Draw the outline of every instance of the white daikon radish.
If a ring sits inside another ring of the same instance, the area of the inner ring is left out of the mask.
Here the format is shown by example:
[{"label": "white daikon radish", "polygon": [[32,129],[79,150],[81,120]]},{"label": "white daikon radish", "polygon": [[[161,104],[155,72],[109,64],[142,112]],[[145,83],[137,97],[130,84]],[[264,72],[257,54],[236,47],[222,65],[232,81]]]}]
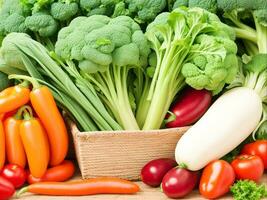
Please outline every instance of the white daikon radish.
[{"label": "white daikon radish", "polygon": [[204,167],[210,162],[214,160],[219,159],[231,151],[236,147],[250,135],[260,122],[262,113],[262,99],[255,90],[245,87],[237,87],[227,92],[217,99],[214,103],[199,121],[190,128],[181,138],[178,142],[175,153],[176,160],[178,164],[185,164],[189,170],[199,170]]}]

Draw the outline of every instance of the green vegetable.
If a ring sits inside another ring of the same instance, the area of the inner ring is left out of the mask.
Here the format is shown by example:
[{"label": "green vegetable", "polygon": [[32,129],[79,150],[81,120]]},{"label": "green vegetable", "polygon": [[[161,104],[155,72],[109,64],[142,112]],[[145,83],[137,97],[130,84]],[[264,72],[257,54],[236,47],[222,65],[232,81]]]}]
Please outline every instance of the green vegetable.
[{"label": "green vegetable", "polygon": [[125,1],[128,5],[129,12],[132,14],[129,14],[139,22],[143,23],[152,21],[159,13],[163,11],[166,6],[166,0],[125,0]]},{"label": "green vegetable", "polygon": [[211,12],[216,13],[217,11],[217,0],[176,0],[173,4],[173,5],[172,9],[179,8],[177,7],[183,6],[187,6],[191,8],[195,7],[199,7],[207,10]]},{"label": "green vegetable", "polygon": [[27,17],[25,21],[25,23],[26,27],[30,29],[31,31],[36,32],[41,36],[44,37],[49,37],[54,35],[57,33],[59,26],[58,22],[49,14],[47,12],[39,11],[32,15]]},{"label": "green vegetable", "polygon": [[[224,11],[224,17],[230,21],[236,32],[237,38],[240,38],[244,40],[244,44],[249,55],[254,55],[258,53],[267,53],[267,0],[257,0],[253,1],[247,0],[242,1],[230,0],[217,0],[219,8]],[[252,19],[252,24],[251,22]]]},{"label": "green vegetable", "polygon": [[[27,34],[19,33],[11,33],[6,36],[3,42],[12,46],[12,49],[16,50],[17,54],[13,52],[17,60],[22,60],[25,67],[30,75],[50,87],[58,101],[59,102],[71,112],[83,130],[91,131],[96,130],[119,130],[122,128],[113,119],[106,110],[104,106],[96,94],[95,90],[89,82],[84,83],[83,79],[79,75],[75,76],[75,80],[72,79],[72,75],[79,74],[73,66],[66,66],[62,64],[66,68],[63,68],[56,63],[51,57],[47,49],[39,43],[30,38]],[[2,52],[4,47],[6,46],[2,46]],[[70,71],[73,74],[69,74]]]},{"label": "green vegetable", "polygon": [[[157,64],[153,78],[148,90],[144,89],[147,93],[142,95],[145,100],[141,100],[145,106],[138,106],[137,118],[141,127],[143,124],[143,129],[159,129],[170,106],[175,96],[183,87],[186,83],[197,89],[206,89],[211,90],[214,94],[218,94],[226,83],[230,83],[235,76],[238,67],[236,54],[237,48],[233,40],[233,30],[221,22],[217,16],[200,8],[189,8],[183,7],[174,10],[170,13],[161,13],[147,28],[146,35],[151,44],[151,48],[155,51],[157,59]],[[143,116],[147,116],[144,122]]]},{"label": "green vegetable", "polygon": [[111,16],[117,3],[120,1],[118,0],[89,0],[91,1],[85,0],[80,0],[80,6],[85,13],[85,15],[89,16],[94,15],[102,15]]},{"label": "green vegetable", "polygon": [[128,87],[128,74],[134,69],[138,69],[147,65],[147,60],[150,50],[146,39],[138,24],[132,18],[125,16],[120,16],[112,19],[106,16],[99,15],[95,15],[90,17],[79,17],[73,20],[68,27],[62,29],[59,33],[58,40],[55,46],[56,53],[69,65],[75,66],[73,62],[77,62],[80,72],[85,79],[96,87],[102,100],[120,125],[127,130],[135,130],[139,129],[131,107],[132,100],[129,100]]},{"label": "green vegetable", "polygon": [[264,184],[260,185],[258,185],[254,182],[249,180],[240,180],[231,187],[231,193],[233,194],[234,200],[260,200],[267,196],[267,189],[265,185]]},{"label": "green vegetable", "polygon": [[30,12],[31,11],[21,5],[19,0],[4,0],[0,12],[0,45],[2,40],[8,33],[15,32],[27,32],[27,28],[25,25],[25,21],[26,15],[27,17]]},{"label": "green vegetable", "polygon": [[8,86],[9,88],[10,82],[7,75],[1,72],[0,73],[0,91],[1,91],[7,88]]},{"label": "green vegetable", "polygon": [[61,0],[57,2],[54,2],[51,6],[51,15],[52,15],[54,19],[61,21],[66,21],[72,18],[78,13],[79,9],[78,5],[76,1],[77,0]]}]

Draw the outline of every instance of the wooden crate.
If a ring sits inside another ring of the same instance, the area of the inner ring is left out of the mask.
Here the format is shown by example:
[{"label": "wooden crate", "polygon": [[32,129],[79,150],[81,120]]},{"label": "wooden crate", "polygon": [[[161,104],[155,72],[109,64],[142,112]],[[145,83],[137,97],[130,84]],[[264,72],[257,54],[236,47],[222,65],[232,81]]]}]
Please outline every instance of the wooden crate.
[{"label": "wooden crate", "polygon": [[174,158],[174,152],[177,142],[188,127],[147,131],[114,131],[92,132],[80,132],[74,124],[71,124],[71,131],[74,143],[76,156],[82,176],[84,179],[103,176],[113,176],[131,180],[140,180],[140,171],[145,164],[149,161],[158,158],[166,157],[169,158]]}]

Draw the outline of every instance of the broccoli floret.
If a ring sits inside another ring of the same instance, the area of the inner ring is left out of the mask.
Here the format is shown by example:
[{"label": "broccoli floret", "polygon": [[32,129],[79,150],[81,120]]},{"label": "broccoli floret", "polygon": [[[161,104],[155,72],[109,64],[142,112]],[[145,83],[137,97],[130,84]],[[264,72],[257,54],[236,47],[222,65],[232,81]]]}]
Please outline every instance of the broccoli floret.
[{"label": "broccoli floret", "polygon": [[119,0],[84,0],[80,0],[80,6],[87,16],[98,15],[102,15],[111,16],[113,13],[114,9],[116,5],[119,1]]},{"label": "broccoli floret", "polygon": [[166,6],[166,1],[164,0],[127,0],[125,1],[128,5],[128,8],[130,12],[134,16],[136,16],[135,19],[141,22],[149,22],[153,20],[159,13],[163,11]]},{"label": "broccoli floret", "polygon": [[52,15],[54,19],[61,21],[66,21],[70,19],[77,14],[77,13],[79,9],[78,5],[76,1],[76,0],[73,1],[69,0],[61,0],[57,2],[56,2],[51,5],[51,15]]},{"label": "broccoli floret", "polygon": [[38,12],[42,10],[47,10],[50,6],[55,0],[20,0],[20,3],[26,7],[32,10],[32,13],[34,13]]},{"label": "broccoli floret", "polygon": [[55,47],[56,53],[68,63],[73,61],[77,62],[83,76],[98,88],[99,88],[99,92],[114,116],[124,129],[139,129],[132,110],[131,108],[132,98],[131,101],[128,92],[128,74],[131,69],[144,67],[147,63],[147,59],[150,52],[148,42],[138,24],[132,19],[126,16],[120,16],[113,19],[103,15],[94,15],[89,17],[79,17],[74,19],[69,26],[60,30]]},{"label": "broccoli floret", "polygon": [[[243,39],[247,50],[247,54],[252,55],[259,53],[267,53],[267,0],[256,0],[252,1],[246,0],[247,1],[225,0],[217,0],[218,8],[224,12],[224,17],[228,19],[232,23],[231,25],[234,29],[236,33],[237,38]],[[255,22],[251,26],[251,19]]]},{"label": "broccoli floret", "polygon": [[28,16],[25,21],[25,23],[26,27],[30,29],[31,31],[36,32],[41,36],[44,37],[48,37],[52,36],[57,33],[59,26],[58,22],[49,14],[48,13],[43,11],[40,11],[35,13],[31,16]]},{"label": "broccoli floret", "polygon": [[113,18],[119,16],[126,15],[124,16],[129,16],[130,14],[130,12],[127,8],[125,2],[122,1],[117,4],[116,5],[112,16]]},{"label": "broccoli floret", "polygon": [[205,89],[213,91],[213,94],[216,94],[220,92],[226,83],[230,83],[234,79],[236,74],[238,70],[238,61],[236,56],[237,50],[236,44],[231,40],[227,38],[217,37],[212,36],[204,34],[197,37],[195,43],[190,51],[192,59],[182,67],[182,73],[185,78],[186,83],[192,87],[198,89]]},{"label": "broccoli floret", "polygon": [[25,17],[26,17],[30,14],[30,10],[29,10],[25,7],[21,5],[19,0],[6,0],[4,1],[0,11],[0,43],[2,38],[11,32],[27,32],[27,28],[25,25]]},{"label": "broccoli floret", "polygon": [[173,10],[181,6],[185,6],[188,7],[189,3],[188,1],[190,0],[176,0],[173,5],[172,7],[172,11]]},{"label": "broccoli floret", "polygon": [[217,0],[189,0],[189,7],[199,7],[207,10],[213,13],[216,13],[217,11]]}]

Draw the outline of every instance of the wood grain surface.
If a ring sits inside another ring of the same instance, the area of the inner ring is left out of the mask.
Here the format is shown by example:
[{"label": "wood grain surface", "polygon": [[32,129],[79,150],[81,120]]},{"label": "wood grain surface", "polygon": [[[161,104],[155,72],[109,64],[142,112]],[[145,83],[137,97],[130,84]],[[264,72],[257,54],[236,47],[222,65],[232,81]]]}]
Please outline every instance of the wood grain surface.
[{"label": "wood grain surface", "polygon": [[[31,195],[33,194],[26,194],[24,195],[19,199],[24,200],[164,200],[168,199],[160,190],[159,188],[152,188],[147,186],[140,182],[136,182],[141,188],[141,192],[135,195],[100,195],[90,196],[70,197],[66,196],[62,197],[41,196]],[[197,190],[196,190],[189,195],[182,199],[187,200],[206,200],[200,196]],[[232,200],[232,197],[229,195],[224,197],[220,198],[220,200]],[[261,181],[267,185],[267,174],[265,174]],[[80,177],[78,176],[74,179],[79,179]]]}]

